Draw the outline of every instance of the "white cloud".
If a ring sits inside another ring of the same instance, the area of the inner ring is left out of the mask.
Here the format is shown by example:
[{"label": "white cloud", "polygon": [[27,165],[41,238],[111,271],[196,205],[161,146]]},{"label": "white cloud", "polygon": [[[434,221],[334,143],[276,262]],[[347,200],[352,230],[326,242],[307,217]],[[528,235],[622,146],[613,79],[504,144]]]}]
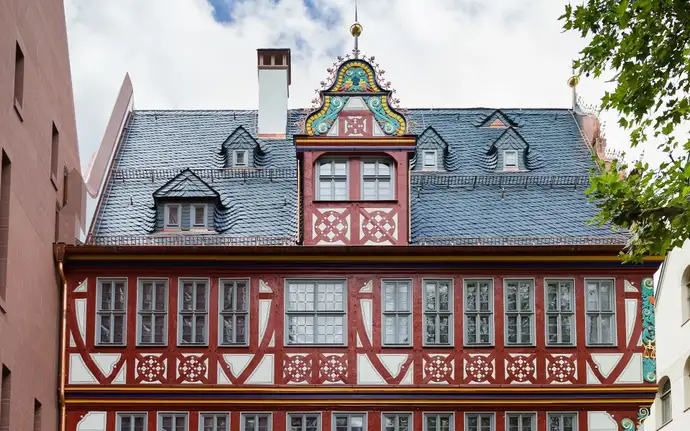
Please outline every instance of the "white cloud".
[{"label": "white cloud", "polygon": [[[235,3],[234,24],[219,24],[213,20],[211,6],[204,0],[65,0],[82,162],[86,165],[97,148],[123,76],[129,71],[135,88],[135,104],[138,109],[213,109],[256,108],[258,92],[255,64],[257,48],[287,46],[293,48],[293,62],[290,107],[306,107],[338,51],[350,50],[352,42],[348,29],[352,19],[352,2],[344,0],[314,0],[317,6],[339,10],[340,22],[330,30],[325,23],[311,20],[302,0],[260,0]],[[565,2],[550,0],[494,0],[490,2],[466,0],[360,0],[359,18],[365,29],[359,44],[364,53],[376,56],[405,107],[570,107],[571,91],[565,83],[571,74],[571,62],[584,43],[573,33],[563,33],[558,18],[563,12]],[[578,89],[585,101],[596,104],[608,84],[584,79]],[[627,136],[615,127],[615,116],[605,114],[610,147],[627,147]]]}]

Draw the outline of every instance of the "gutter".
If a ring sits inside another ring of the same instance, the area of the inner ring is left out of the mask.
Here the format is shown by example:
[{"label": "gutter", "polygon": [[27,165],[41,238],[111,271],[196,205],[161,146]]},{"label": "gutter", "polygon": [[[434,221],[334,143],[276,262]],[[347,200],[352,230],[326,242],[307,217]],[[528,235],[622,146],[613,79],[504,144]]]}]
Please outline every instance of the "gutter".
[{"label": "gutter", "polygon": [[[66,339],[67,333],[66,328],[67,306],[67,281],[64,272],[64,266],[62,260],[64,253],[64,244],[62,248],[58,245],[56,248],[56,256],[58,273],[60,278],[61,288],[60,337],[60,344],[58,361],[60,365],[59,384],[59,405],[60,409],[59,420],[59,431],[65,431],[66,427],[66,408],[65,397],[66,375]],[[57,250],[60,249],[61,253]]]}]

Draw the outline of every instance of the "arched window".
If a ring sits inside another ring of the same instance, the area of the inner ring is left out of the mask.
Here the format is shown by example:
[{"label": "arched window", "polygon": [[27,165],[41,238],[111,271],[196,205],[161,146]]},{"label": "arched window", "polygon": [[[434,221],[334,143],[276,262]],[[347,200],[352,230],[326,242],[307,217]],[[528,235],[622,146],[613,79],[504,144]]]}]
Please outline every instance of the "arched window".
[{"label": "arched window", "polygon": [[393,160],[383,159],[364,159],[362,162],[361,175],[362,173],[361,199],[364,200],[390,200],[394,198],[393,180],[394,176]]},{"label": "arched window", "polygon": [[664,425],[672,420],[672,410],[671,387],[670,380],[666,378],[660,388],[660,399],[661,421],[661,425]]},{"label": "arched window", "polygon": [[316,198],[319,200],[340,201],[349,199],[348,186],[348,159],[324,159],[317,162],[317,179]]}]

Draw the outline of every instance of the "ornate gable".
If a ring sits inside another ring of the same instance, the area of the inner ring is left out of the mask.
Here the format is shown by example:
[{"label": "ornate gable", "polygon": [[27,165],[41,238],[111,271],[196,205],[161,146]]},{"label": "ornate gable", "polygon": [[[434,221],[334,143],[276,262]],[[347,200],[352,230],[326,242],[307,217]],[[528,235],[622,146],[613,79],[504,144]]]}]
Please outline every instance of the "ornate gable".
[{"label": "ornate gable", "polygon": [[305,120],[305,131],[308,136],[354,137],[374,137],[401,136],[407,134],[407,123],[405,117],[393,107],[398,103],[391,96],[393,91],[389,89],[391,83],[379,84],[385,71],[378,69],[373,57],[367,59],[365,55],[361,58],[339,58],[340,64],[335,63],[333,68],[327,70],[332,74],[327,82],[322,82],[323,89],[319,92],[319,97],[313,101],[319,106]]},{"label": "ornate gable", "polygon": [[215,199],[219,198],[219,194],[212,188],[189,169],[185,169],[172,179],[153,193],[154,199],[167,199],[194,198]]}]

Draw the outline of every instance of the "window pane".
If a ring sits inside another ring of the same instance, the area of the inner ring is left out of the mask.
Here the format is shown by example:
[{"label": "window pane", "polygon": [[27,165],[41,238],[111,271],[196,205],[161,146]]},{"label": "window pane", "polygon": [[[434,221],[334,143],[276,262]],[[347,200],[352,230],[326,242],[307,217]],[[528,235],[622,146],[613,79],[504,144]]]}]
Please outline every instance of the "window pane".
[{"label": "window pane", "polygon": [[325,200],[329,200],[333,199],[334,196],[333,196],[331,184],[331,180],[325,180],[321,179],[319,183],[319,199]]},{"label": "window pane", "polygon": [[338,200],[344,200],[348,199],[347,183],[345,179],[337,179],[333,181],[334,192],[333,199]]},{"label": "window pane", "polygon": [[343,161],[338,161],[334,163],[334,169],[335,167],[334,174],[337,176],[345,176],[347,173],[347,162]]},{"label": "window pane", "polygon": [[431,167],[436,165],[436,153],[431,151],[425,151],[423,156],[424,160],[423,163],[425,167]]},{"label": "window pane", "polygon": [[375,200],[377,197],[376,184],[376,180],[370,179],[364,179],[362,187],[362,199],[367,200]]},{"label": "window pane", "polygon": [[205,225],[205,207],[203,206],[195,206],[194,209],[194,225],[197,226],[201,226]]},{"label": "window pane", "polygon": [[319,175],[322,176],[329,176],[333,175],[333,166],[332,162],[324,162],[320,164],[319,171]]},{"label": "window pane", "polygon": [[178,224],[178,219],[179,221],[178,215],[179,207],[177,206],[168,206],[168,217],[167,224],[170,226],[177,226]]},{"label": "window pane", "polygon": [[362,174],[366,176],[375,176],[376,174],[376,163],[374,162],[366,162],[362,163]]}]

